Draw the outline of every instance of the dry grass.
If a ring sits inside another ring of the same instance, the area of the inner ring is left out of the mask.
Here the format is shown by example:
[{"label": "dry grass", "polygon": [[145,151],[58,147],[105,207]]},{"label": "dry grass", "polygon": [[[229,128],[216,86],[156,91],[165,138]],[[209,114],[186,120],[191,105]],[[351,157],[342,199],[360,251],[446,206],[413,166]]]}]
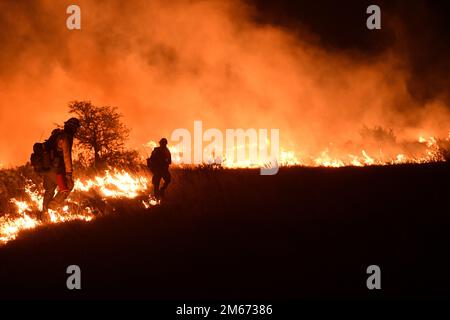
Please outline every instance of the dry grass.
[{"label": "dry grass", "polygon": [[[450,239],[449,230],[448,202],[450,171],[448,164],[329,169],[313,168],[282,168],[277,176],[260,176],[258,170],[172,170],[174,181],[165,204],[146,210],[137,210],[125,202],[115,204],[119,209],[117,214],[105,216],[88,223],[72,222],[28,232],[0,249],[2,297],[105,298],[188,299],[287,299],[329,297],[336,298],[349,297],[370,298],[377,294],[367,290],[365,286],[367,265],[379,264],[382,271],[382,297],[448,297],[450,261],[445,254]],[[83,271],[83,291],[75,294],[65,289],[65,266],[78,263]]]}]

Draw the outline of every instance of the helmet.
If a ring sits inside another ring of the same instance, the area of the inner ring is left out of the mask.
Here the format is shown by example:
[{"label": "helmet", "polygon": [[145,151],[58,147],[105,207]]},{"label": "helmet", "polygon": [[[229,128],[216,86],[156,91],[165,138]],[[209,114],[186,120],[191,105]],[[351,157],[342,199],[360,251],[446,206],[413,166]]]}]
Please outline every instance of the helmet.
[{"label": "helmet", "polygon": [[162,138],[159,142],[160,145],[166,146],[168,143],[167,139],[166,138]]},{"label": "helmet", "polygon": [[51,133],[52,136],[57,134],[60,133],[61,129],[59,128],[55,128],[57,129],[54,129]]},{"label": "helmet", "polygon": [[76,118],[70,118],[69,120],[64,123],[64,127],[67,128],[75,130],[78,129],[81,125],[80,121]]}]

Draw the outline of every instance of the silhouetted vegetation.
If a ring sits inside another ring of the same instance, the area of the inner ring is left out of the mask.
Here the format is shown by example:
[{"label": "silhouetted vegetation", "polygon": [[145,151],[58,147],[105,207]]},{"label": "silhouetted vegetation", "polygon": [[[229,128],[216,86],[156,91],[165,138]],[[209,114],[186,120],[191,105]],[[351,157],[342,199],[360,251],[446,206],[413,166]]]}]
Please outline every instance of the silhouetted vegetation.
[{"label": "silhouetted vegetation", "polygon": [[[173,187],[168,191],[166,203],[148,210],[135,210],[125,202],[115,202],[115,213],[89,222],[73,222],[49,226],[21,234],[18,239],[0,248],[2,297],[68,298],[211,299],[266,299],[339,298],[448,297],[450,284],[446,275],[450,267],[450,262],[446,254],[450,236],[447,198],[449,191],[450,168],[445,162],[433,164],[354,168],[281,168],[276,176],[260,176],[258,170],[209,170],[173,170]],[[67,266],[75,263],[81,266],[83,290],[74,293],[65,288]],[[366,267],[372,264],[380,265],[382,272],[382,292],[373,292],[366,289]]]},{"label": "silhouetted vegetation", "polygon": [[15,198],[20,199],[26,197],[25,188],[28,184],[31,184],[38,188],[42,185],[42,178],[34,170],[30,165],[26,165],[15,168],[0,170],[0,216],[8,212],[15,212],[12,209],[13,204],[11,204],[10,199]]},{"label": "silhouetted vegetation", "polygon": [[385,144],[395,144],[396,142],[396,137],[392,129],[386,129],[380,126],[375,126],[374,128],[370,128],[364,125],[362,129],[360,130],[360,134],[363,140],[367,142],[370,142],[378,144],[381,146]]},{"label": "silhouetted vegetation", "polygon": [[74,101],[69,104],[69,112],[75,115],[81,122],[82,126],[77,133],[76,138],[76,151],[79,165],[86,167],[94,166],[97,169],[103,169],[110,165],[119,166],[129,165],[137,163],[139,155],[137,151],[126,149],[125,143],[129,136],[130,131],[121,120],[122,116],[116,107],[106,106],[96,106],[88,101]]}]

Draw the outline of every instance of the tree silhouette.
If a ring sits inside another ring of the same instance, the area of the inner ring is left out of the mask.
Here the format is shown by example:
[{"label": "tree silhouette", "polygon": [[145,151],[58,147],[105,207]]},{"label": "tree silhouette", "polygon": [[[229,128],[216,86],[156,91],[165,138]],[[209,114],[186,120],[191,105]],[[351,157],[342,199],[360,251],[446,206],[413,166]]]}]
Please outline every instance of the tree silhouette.
[{"label": "tree silhouette", "polygon": [[[69,104],[69,112],[77,117],[81,122],[82,126],[77,133],[78,145],[82,150],[88,153],[93,151],[93,163],[96,168],[101,168],[109,164],[115,163],[120,159],[125,157],[131,157],[133,152],[125,151],[125,142],[128,138],[130,130],[121,122],[122,115],[118,111],[117,107],[105,106],[95,106],[89,101],[74,101]],[[87,158],[85,152],[83,157]]]}]

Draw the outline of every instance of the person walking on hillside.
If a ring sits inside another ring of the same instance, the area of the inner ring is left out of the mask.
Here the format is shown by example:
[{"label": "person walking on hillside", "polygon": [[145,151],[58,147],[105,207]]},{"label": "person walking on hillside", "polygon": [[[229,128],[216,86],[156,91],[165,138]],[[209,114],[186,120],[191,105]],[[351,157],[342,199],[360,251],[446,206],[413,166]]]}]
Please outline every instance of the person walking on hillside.
[{"label": "person walking on hillside", "polygon": [[[152,183],[153,185],[154,195],[157,199],[161,199],[164,195],[167,188],[171,181],[171,175],[169,171],[169,166],[172,164],[170,151],[167,147],[168,142],[166,138],[162,138],[159,142],[159,147],[155,147],[150,157],[147,161],[147,165],[153,174]],[[160,188],[161,179],[163,179],[165,184]]]},{"label": "person walking on hillside", "polygon": [[[81,125],[77,118],[72,118],[64,123],[64,129],[55,129],[52,133],[51,137],[46,141],[46,147],[49,154],[51,164],[49,170],[42,173],[43,177],[43,183],[45,191],[43,201],[42,219],[45,220],[48,218],[48,209],[56,210],[62,206],[74,187],[73,175],[72,149],[74,136]],[[57,188],[58,192],[54,195]]]}]

